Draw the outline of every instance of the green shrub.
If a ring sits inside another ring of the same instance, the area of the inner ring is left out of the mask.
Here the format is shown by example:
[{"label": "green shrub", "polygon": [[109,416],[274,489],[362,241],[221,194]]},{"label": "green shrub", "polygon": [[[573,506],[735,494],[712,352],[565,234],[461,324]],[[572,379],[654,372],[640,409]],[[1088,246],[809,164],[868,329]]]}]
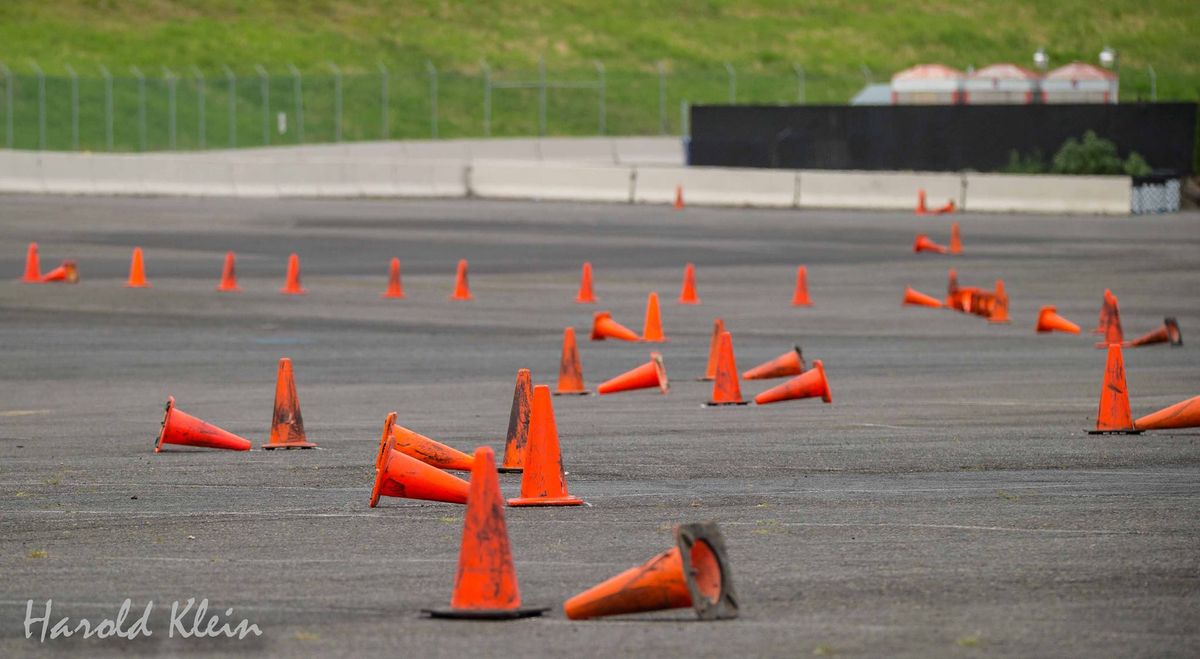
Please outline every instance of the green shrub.
[{"label": "green shrub", "polygon": [[1030,154],[1023,157],[1015,148],[1009,152],[1009,158],[1008,163],[1000,170],[1005,173],[1020,174],[1038,174],[1045,173],[1047,168],[1040,150],[1036,149]]},{"label": "green shrub", "polygon": [[1071,137],[1065,141],[1053,158],[1050,171],[1057,174],[1080,175],[1125,175],[1134,176],[1150,174],[1152,168],[1139,153],[1131,152],[1123,162],[1119,155],[1116,146],[1112,141],[1099,137],[1092,131],[1087,131],[1081,141]]},{"label": "green shrub", "polygon": [[1124,174],[1131,176],[1144,176],[1150,174],[1152,170],[1150,166],[1140,154],[1136,152],[1131,152],[1124,164]]}]

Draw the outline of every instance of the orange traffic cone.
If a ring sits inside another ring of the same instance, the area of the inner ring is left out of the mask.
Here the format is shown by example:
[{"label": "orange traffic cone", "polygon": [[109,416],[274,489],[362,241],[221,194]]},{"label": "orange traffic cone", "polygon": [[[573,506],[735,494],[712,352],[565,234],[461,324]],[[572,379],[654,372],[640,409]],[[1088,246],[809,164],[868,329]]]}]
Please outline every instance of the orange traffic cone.
[{"label": "orange traffic cone", "polygon": [[52,283],[59,282],[71,284],[77,283],[79,279],[76,260],[65,260],[61,265],[44,274],[40,280],[44,283]]},{"label": "orange traffic cone", "polygon": [[700,620],[732,619],[738,616],[738,601],[723,540],[716,523],[677,525],[674,530],[675,546],[641,565],[625,571],[567,600],[563,606],[568,618],[576,620],[693,606]]},{"label": "orange traffic cone", "polygon": [[807,284],[807,273],[806,266],[801,265],[797,269],[796,282],[792,302],[792,306],[811,306]]},{"label": "orange traffic cone", "polygon": [[137,288],[146,288],[151,286],[146,279],[143,258],[143,253],[141,247],[135,247],[132,253],[130,270],[127,282],[126,287]]},{"label": "orange traffic cone", "polygon": [[607,394],[653,387],[658,387],[665,394],[669,389],[669,384],[662,355],[653,351],[650,356],[650,361],[613,378],[599,385],[596,391],[600,394]]},{"label": "orange traffic cone", "polygon": [[426,464],[445,470],[466,471],[471,471],[474,464],[473,457],[414,431],[408,429],[398,424],[393,424],[392,431],[393,442],[392,449],[421,461]]},{"label": "orange traffic cone", "polygon": [[747,405],[749,401],[744,401],[741,394],[731,336],[730,332],[724,332],[720,335],[718,364],[711,397],[706,406],[740,405]]},{"label": "orange traffic cone", "polygon": [[1142,431],[1136,428],[1132,420],[1121,347],[1117,345],[1111,345],[1108,349],[1107,360],[1095,429],[1087,432],[1091,434],[1137,434]]},{"label": "orange traffic cone", "polygon": [[592,272],[592,266],[590,262],[584,262],[581,268],[581,275],[579,288],[575,302],[582,304],[595,303],[596,301],[593,289]]},{"label": "orange traffic cone", "polygon": [[722,318],[715,318],[714,322],[705,374],[703,377],[697,378],[698,381],[710,381],[715,379],[719,352],[720,338],[721,333],[725,332],[725,327]]},{"label": "orange traffic cone", "polygon": [[926,194],[925,189],[918,189],[917,194],[917,201],[915,209],[915,214],[920,215],[924,215],[928,213]]},{"label": "orange traffic cone", "polygon": [[779,356],[761,364],[743,373],[742,378],[747,380],[760,379],[769,379],[799,375],[804,372],[805,365],[801,349],[798,345]]},{"label": "orange traffic cone", "polygon": [[398,258],[393,257],[389,264],[388,282],[385,292],[381,294],[381,298],[392,299],[403,299],[405,296],[403,289],[401,278],[400,262]]},{"label": "orange traffic cone", "polygon": [[383,433],[382,462],[377,470],[369,505],[375,508],[381,496],[400,497],[463,504],[467,503],[469,487],[468,483],[435,467],[394,449],[395,442],[394,431],[396,413],[391,411],[386,418]]},{"label": "orange traffic cone", "polygon": [[917,291],[910,287],[906,287],[903,300],[902,305],[915,306],[922,306],[934,308],[941,308],[944,306],[942,302],[931,296]]},{"label": "orange traffic cone", "polygon": [[1119,312],[1119,306],[1117,298],[1111,291],[1106,291],[1106,299],[1105,304],[1107,311],[1103,331],[1104,339],[1094,345],[1097,348],[1107,348],[1107,346],[1114,344],[1122,344],[1124,341],[1122,328],[1120,323]]},{"label": "orange traffic cone", "polygon": [[272,425],[269,442],[261,448],[268,450],[279,448],[316,448],[316,444],[307,441],[295,386],[291,360],[285,357],[279,361]]},{"label": "orange traffic cone", "polygon": [[612,339],[635,342],[641,340],[636,333],[613,320],[609,311],[595,312],[590,338],[593,341]]},{"label": "orange traffic cone", "polygon": [[20,281],[24,283],[42,283],[42,275],[40,269],[39,249],[37,242],[28,244],[26,261],[24,273]]},{"label": "orange traffic cone", "polygon": [[682,185],[677,185],[675,190],[675,194],[673,206],[676,210],[681,210],[685,208],[683,193],[683,189]]},{"label": "orange traffic cone", "polygon": [[300,279],[300,265],[298,255],[293,253],[289,256],[285,286],[280,289],[280,293],[288,295],[303,295],[308,292],[301,286]]},{"label": "orange traffic cone", "polygon": [[940,254],[946,254],[948,250],[945,246],[939,245],[930,239],[924,234],[917,234],[913,246],[914,253],[928,252],[932,252]]},{"label": "orange traffic cone", "polygon": [[225,256],[221,278],[218,287],[215,289],[220,292],[240,292],[241,290],[237,283],[235,267],[235,255],[233,251],[228,251]]},{"label": "orange traffic cone", "polygon": [[962,254],[962,247],[960,231],[958,222],[953,222],[951,226],[951,236],[949,246],[949,253],[957,255]]},{"label": "orange traffic cone", "polygon": [[1155,430],[1196,427],[1200,426],[1200,395],[1181,402],[1140,418],[1133,423],[1138,430]]},{"label": "orange traffic cone", "polygon": [[532,400],[531,371],[523,368],[518,370],[514,390],[504,455],[499,471],[509,473],[520,473],[523,469],[527,443],[529,435],[529,428]]},{"label": "orange traffic cone", "polygon": [[800,375],[757,395],[754,400],[756,404],[761,405],[788,400],[815,397],[821,397],[825,403],[831,403],[831,393],[821,360],[814,360],[813,368]]},{"label": "orange traffic cone", "polygon": [[450,606],[446,609],[423,610],[424,614],[437,618],[501,620],[538,616],[550,609],[546,607],[522,607],[520,595],[503,508],[504,503],[495,469],[494,455],[490,447],[478,447],[474,455],[475,467],[472,471],[458,564]]},{"label": "orange traffic cone", "polygon": [[1166,317],[1163,326],[1140,337],[1127,344],[1131,347],[1138,347],[1161,343],[1168,343],[1174,347],[1182,346],[1182,339],[1180,330],[1177,322],[1174,317]]},{"label": "orange traffic cone", "polygon": [[1102,305],[1099,313],[1098,324],[1091,332],[1093,334],[1105,334],[1111,311],[1110,301],[1113,294],[1111,290],[1106,288],[1103,294]]},{"label": "orange traffic cone", "polygon": [[564,328],[562,352],[558,382],[554,395],[587,395],[591,393],[585,388],[580,360],[576,343],[575,333],[572,327]]},{"label": "orange traffic cone", "polygon": [[700,300],[697,294],[695,284],[695,272],[693,263],[687,263],[685,267],[685,272],[680,295],[677,301],[681,304],[700,304]]},{"label": "orange traffic cone", "polygon": [[1077,334],[1081,333],[1080,327],[1074,323],[1057,314],[1055,306],[1047,305],[1040,309],[1036,327],[1037,333],[1044,333],[1057,331],[1066,333]]},{"label": "orange traffic cone", "polygon": [[529,428],[529,438],[519,497],[507,500],[509,506],[556,506],[583,505],[583,500],[569,494],[563,466],[549,388],[545,385],[535,385],[533,392],[533,402]]},{"label": "orange traffic cone", "polygon": [[661,343],[666,340],[663,333],[658,297],[656,292],[650,292],[648,296],[642,337],[641,341]]},{"label": "orange traffic cone", "polygon": [[946,296],[945,306],[955,308],[958,297],[959,287],[956,270],[951,267],[948,271],[947,298]]},{"label": "orange traffic cone", "polygon": [[168,397],[162,427],[155,446],[155,453],[161,452],[163,444],[171,444],[240,451],[250,450],[252,442],[176,409],[174,397]]},{"label": "orange traffic cone", "polygon": [[1003,280],[997,280],[995,284],[994,294],[994,303],[988,318],[990,323],[1009,323],[1010,319],[1008,311],[1009,301],[1004,284]]},{"label": "orange traffic cone", "polygon": [[466,259],[461,259],[458,263],[456,277],[455,289],[450,299],[457,301],[468,301],[474,299],[469,290],[468,277],[468,263]]}]

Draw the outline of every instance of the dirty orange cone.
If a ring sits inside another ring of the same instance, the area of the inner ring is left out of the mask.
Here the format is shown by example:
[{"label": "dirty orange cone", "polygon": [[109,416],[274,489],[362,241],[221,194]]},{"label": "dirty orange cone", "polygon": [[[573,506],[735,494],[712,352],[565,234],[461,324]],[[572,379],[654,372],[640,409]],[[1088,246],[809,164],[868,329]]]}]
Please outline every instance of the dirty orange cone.
[{"label": "dirty orange cone", "polygon": [[826,403],[831,403],[831,393],[821,360],[814,360],[812,369],[796,377],[759,394],[754,399],[756,404],[761,405],[778,402],[786,400],[819,397]]},{"label": "dirty orange cone", "polygon": [[580,360],[576,343],[575,333],[572,327],[564,328],[562,352],[558,382],[554,395],[587,395],[591,393],[585,388]]},{"label": "dirty orange cone", "polygon": [[1156,430],[1182,428],[1200,427],[1200,395],[1181,402],[1140,418],[1133,423],[1138,430]]},{"label": "dirty orange cone", "polygon": [[266,450],[281,448],[315,448],[317,444],[307,441],[295,386],[291,360],[285,357],[279,361],[273,416],[269,442],[261,447]]},{"label": "dirty orange cone", "polygon": [[949,253],[952,254],[958,255],[962,253],[962,247],[960,231],[958,222],[953,222],[951,226],[951,236],[949,246]]},{"label": "dirty orange cone", "polygon": [[805,365],[801,349],[798,345],[779,356],[761,364],[743,373],[742,377],[747,380],[760,379],[769,379],[799,375],[804,372]]},{"label": "dirty orange cone", "polygon": [[1106,306],[1108,310],[1106,321],[1103,334],[1104,336],[1103,340],[1095,344],[1095,348],[1106,348],[1110,345],[1117,344],[1122,344],[1124,340],[1119,314],[1119,304],[1116,296],[1110,292],[1106,297]]},{"label": "dirty orange cone", "polygon": [[677,525],[674,530],[675,546],[641,565],[625,571],[567,600],[563,606],[568,618],[575,620],[678,608],[693,607],[700,620],[732,619],[738,617],[738,599],[734,589],[731,572],[723,539],[716,524],[706,523]]},{"label": "dirty orange cone", "polygon": [[474,454],[475,467],[472,471],[458,564],[450,606],[445,609],[422,610],[424,614],[437,618],[499,620],[515,619],[538,616],[547,611],[549,607],[534,607],[522,606],[512,553],[504,515],[504,503],[495,469],[494,453],[487,447],[478,447]]},{"label": "dirty orange cone", "polygon": [[1162,343],[1168,343],[1174,347],[1182,346],[1182,339],[1180,330],[1177,322],[1174,317],[1166,317],[1163,326],[1134,340],[1129,343],[1129,347],[1138,347]]},{"label": "dirty orange cone", "polygon": [[450,299],[457,301],[468,301],[474,299],[469,290],[468,275],[468,263],[466,259],[462,259],[458,263],[456,275],[456,280],[455,289]]},{"label": "dirty orange cone", "polygon": [[590,262],[584,262],[581,268],[581,273],[579,289],[575,301],[577,303],[584,304],[595,303],[596,301],[593,289],[592,272],[592,266]]},{"label": "dirty orange cone", "polygon": [[720,337],[717,370],[714,381],[711,399],[705,404],[709,406],[740,405],[747,405],[749,401],[742,400],[731,335],[729,332],[723,332]]},{"label": "dirty orange cone", "polygon": [[467,482],[419,460],[394,449],[395,442],[394,431],[396,413],[391,411],[386,418],[383,433],[382,461],[377,461],[378,467],[369,505],[374,509],[382,496],[399,497],[462,504],[467,503],[469,487]]},{"label": "dirty orange cone", "polygon": [[381,294],[381,297],[387,299],[403,299],[405,296],[403,289],[401,278],[400,262],[398,258],[393,257],[389,264],[388,282],[385,292]]},{"label": "dirty orange cone", "polygon": [[143,259],[143,250],[139,247],[135,247],[132,253],[130,270],[127,282],[126,287],[137,288],[151,287],[146,278]]},{"label": "dirty orange cone", "polygon": [[685,267],[685,272],[680,295],[677,301],[681,304],[700,304],[700,300],[696,292],[695,279],[695,272],[693,263],[687,263]]},{"label": "dirty orange cone", "polygon": [[902,305],[915,306],[921,306],[935,308],[941,308],[944,306],[942,302],[931,296],[917,291],[910,287],[906,287],[903,300]]},{"label": "dirty orange cone", "polygon": [[289,256],[285,286],[280,289],[280,293],[291,295],[303,295],[308,292],[301,286],[300,279],[300,265],[298,256],[295,252]]},{"label": "dirty orange cone", "polygon": [[216,290],[220,292],[240,292],[241,290],[237,283],[235,267],[235,255],[233,251],[226,252],[220,281]]},{"label": "dirty orange cone", "polygon": [[583,500],[569,494],[561,457],[559,442],[548,385],[536,385],[533,390],[533,401],[524,469],[519,497],[507,500],[509,506],[564,506],[583,505]]},{"label": "dirty orange cone", "polygon": [[1108,349],[1107,359],[1095,429],[1087,432],[1091,434],[1137,434],[1142,431],[1134,427],[1132,420],[1121,347],[1117,345],[1111,345]]},{"label": "dirty orange cone", "polygon": [[499,471],[509,473],[522,472],[525,461],[525,456],[528,439],[532,399],[531,371],[523,368],[518,370],[514,390],[504,455]]},{"label": "dirty orange cone", "polygon": [[657,387],[665,394],[669,389],[669,384],[662,355],[653,351],[650,356],[650,361],[613,378],[599,385],[596,391],[600,394],[607,394],[653,387]]},{"label": "dirty orange cone", "polygon": [[427,464],[444,470],[471,471],[473,467],[473,458],[466,454],[446,445],[394,423],[391,434],[394,440],[391,449],[417,459]]},{"label": "dirty orange cone", "polygon": [[240,451],[250,450],[252,442],[176,409],[174,397],[168,397],[162,427],[155,446],[155,452],[160,453],[164,444],[170,444]]},{"label": "dirty orange cone", "polygon": [[55,283],[59,282],[71,284],[78,283],[79,279],[76,261],[72,260],[65,260],[61,265],[44,274],[41,280],[44,283]]},{"label": "dirty orange cone", "polygon": [[947,248],[934,242],[924,234],[917,234],[913,246],[914,253],[929,252],[943,254],[947,254]]},{"label": "dirty orange cone", "polygon": [[635,332],[613,320],[609,311],[595,312],[590,338],[593,341],[612,339],[635,342],[641,340]]},{"label": "dirty orange cone", "polygon": [[1074,323],[1057,314],[1055,305],[1047,305],[1040,309],[1036,327],[1037,333],[1060,332],[1075,334],[1081,334],[1080,327]]},{"label": "dirty orange cone", "polygon": [[40,266],[39,250],[37,242],[28,244],[26,261],[24,273],[20,281],[24,283],[42,283],[42,276]]},{"label": "dirty orange cone", "polygon": [[660,343],[666,340],[663,333],[659,304],[659,300],[656,292],[650,292],[648,296],[643,331],[641,340],[647,342],[653,342]]},{"label": "dirty orange cone", "polygon": [[994,303],[989,315],[988,319],[990,323],[1009,323],[1010,319],[1008,311],[1009,301],[1004,284],[1003,280],[997,280],[995,284],[994,294]]},{"label": "dirty orange cone", "polygon": [[685,207],[683,193],[683,189],[682,185],[677,185],[675,189],[675,193],[673,207],[677,210],[681,210]]},{"label": "dirty orange cone", "polygon": [[720,337],[721,333],[726,331],[722,318],[715,318],[714,322],[705,374],[703,377],[697,378],[698,381],[710,381],[714,379],[716,375],[717,361],[719,353]]},{"label": "dirty orange cone", "polygon": [[1110,300],[1113,294],[1111,290],[1106,288],[1103,294],[1102,305],[1099,313],[1098,324],[1091,332],[1093,334],[1105,334],[1109,319],[1109,315],[1111,311]]},{"label": "dirty orange cone", "polygon": [[917,194],[917,201],[915,209],[915,214],[920,215],[924,215],[928,213],[926,194],[925,189],[918,189]]},{"label": "dirty orange cone", "polygon": [[806,266],[801,265],[797,269],[796,282],[792,302],[792,306],[811,306],[807,284],[807,273]]}]

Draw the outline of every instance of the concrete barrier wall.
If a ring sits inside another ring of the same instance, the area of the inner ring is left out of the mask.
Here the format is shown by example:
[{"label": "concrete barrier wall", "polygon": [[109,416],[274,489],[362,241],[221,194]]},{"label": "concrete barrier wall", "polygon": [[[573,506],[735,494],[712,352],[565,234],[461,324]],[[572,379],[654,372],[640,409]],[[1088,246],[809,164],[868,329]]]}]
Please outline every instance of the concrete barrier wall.
[{"label": "concrete barrier wall", "polygon": [[732,206],[790,207],[796,205],[796,175],[794,171],[778,170],[756,170],[721,168],[640,167],[636,172],[634,201],[638,203],[670,203],[674,201],[677,187],[681,187],[685,202],[703,205]]},{"label": "concrete barrier wall", "polygon": [[605,167],[485,161],[478,161],[472,165],[469,177],[470,193],[476,196],[488,198],[572,200],[607,202],[630,202],[633,168],[610,166]]},{"label": "concrete barrier wall", "polygon": [[39,193],[44,191],[38,154],[34,152],[12,151],[0,151],[0,192],[19,193]]},{"label": "concrete barrier wall", "polygon": [[855,208],[899,210],[911,210],[916,207],[918,189],[924,189],[927,194],[927,204],[931,207],[941,207],[949,200],[953,200],[957,205],[962,206],[962,176],[958,174],[938,173],[909,173],[846,171],[802,170],[799,174],[799,192],[800,206],[808,208]]},{"label": "concrete barrier wall", "polygon": [[1125,215],[1131,212],[1131,179],[1123,176],[1071,176],[984,174],[966,174],[967,202],[965,210],[984,212],[1045,213],[1084,213]]}]

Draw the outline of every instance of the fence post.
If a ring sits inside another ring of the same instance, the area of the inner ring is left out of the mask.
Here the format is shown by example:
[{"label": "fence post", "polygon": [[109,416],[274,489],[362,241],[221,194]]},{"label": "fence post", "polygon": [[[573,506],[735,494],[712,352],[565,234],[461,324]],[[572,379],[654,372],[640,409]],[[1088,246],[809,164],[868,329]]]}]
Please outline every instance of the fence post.
[{"label": "fence post", "polygon": [[14,129],[13,116],[13,92],[14,80],[12,72],[4,63],[0,62],[0,70],[4,73],[6,81],[6,146],[9,150],[13,148]]},{"label": "fence post", "polygon": [[331,62],[327,62],[327,66],[332,70],[334,75],[335,108],[335,142],[340,143],[342,140],[342,112],[343,104],[342,81],[341,72],[337,65]]},{"label": "fence post", "polygon": [[680,99],[680,115],[681,137],[685,138],[689,136],[690,130],[689,103],[687,99]]},{"label": "fence post", "polygon": [[736,72],[732,64],[728,61],[724,63],[728,78],[729,100],[729,104],[736,104],[737,77]]},{"label": "fence post", "polygon": [[491,71],[486,59],[481,59],[480,61],[484,90],[483,99],[483,133],[485,137],[491,137],[491,110],[492,96]]},{"label": "fence post", "polygon": [[291,63],[287,65],[293,79],[293,89],[295,113],[295,121],[297,133],[297,140],[299,144],[305,144],[304,125],[302,76],[301,72]]},{"label": "fence post", "polygon": [[39,150],[45,150],[47,145],[46,126],[45,77],[44,72],[35,60],[30,60],[38,81],[38,110]]},{"label": "fence post", "polygon": [[378,61],[377,65],[379,69],[381,78],[381,139],[385,141],[389,139],[389,129],[388,118],[389,102],[388,85],[389,71],[382,61]]},{"label": "fence post", "polygon": [[806,77],[804,68],[799,64],[793,64],[793,69],[797,78],[797,103],[802,105],[805,104],[806,88]]},{"label": "fence post", "polygon": [[596,68],[598,80],[599,112],[599,135],[606,135],[606,76],[604,64],[598,60],[594,62]]},{"label": "fence post", "polygon": [[539,136],[545,137],[546,133],[546,109],[547,93],[545,63],[544,55],[539,57],[539,85],[538,108],[538,114]]},{"label": "fence post", "polygon": [[170,150],[176,150],[176,121],[177,117],[176,108],[176,85],[177,79],[174,73],[168,67],[163,66],[164,77],[168,90],[168,142]]},{"label": "fence post", "polygon": [[103,78],[105,82],[105,138],[107,151],[111,152],[114,148],[113,129],[113,82],[111,74],[105,65],[101,64],[99,67]]},{"label": "fence post", "polygon": [[432,61],[426,60],[425,67],[430,79],[431,119],[431,136],[434,140],[438,138],[438,72]]},{"label": "fence post", "polygon": [[664,64],[660,61],[656,65],[658,76],[659,87],[658,91],[659,99],[659,112],[660,134],[665,135],[668,133],[668,124],[666,104],[666,72]]},{"label": "fence post", "polygon": [[236,148],[237,144],[236,100],[237,102],[236,76],[228,66],[223,64],[222,66],[228,83],[228,120],[229,144],[231,148]]},{"label": "fence post", "polygon": [[1152,65],[1148,65],[1147,68],[1150,81],[1150,90],[1151,102],[1157,102],[1157,78],[1155,70]]},{"label": "fence post", "polygon": [[138,115],[139,151],[145,152],[147,146],[146,133],[145,91],[145,78],[138,67],[132,66],[130,70],[138,81]]},{"label": "fence post", "polygon": [[860,63],[860,71],[864,77],[865,81],[867,85],[873,84],[873,74],[870,68],[864,63]]},{"label": "fence post", "polygon": [[255,69],[258,74],[260,81],[260,96],[263,108],[262,112],[263,124],[263,145],[270,145],[270,108],[269,85],[269,75],[265,68],[260,64],[255,64]]},{"label": "fence post", "polygon": [[202,150],[206,148],[206,124],[205,113],[206,109],[205,98],[205,79],[203,74],[195,65],[191,65],[191,69],[197,84],[197,108],[198,112],[197,135],[198,148]]},{"label": "fence post", "polygon": [[71,108],[72,150],[79,151],[79,112],[78,77],[74,68],[69,63],[64,65],[67,71],[71,81],[70,97],[71,99]]}]

